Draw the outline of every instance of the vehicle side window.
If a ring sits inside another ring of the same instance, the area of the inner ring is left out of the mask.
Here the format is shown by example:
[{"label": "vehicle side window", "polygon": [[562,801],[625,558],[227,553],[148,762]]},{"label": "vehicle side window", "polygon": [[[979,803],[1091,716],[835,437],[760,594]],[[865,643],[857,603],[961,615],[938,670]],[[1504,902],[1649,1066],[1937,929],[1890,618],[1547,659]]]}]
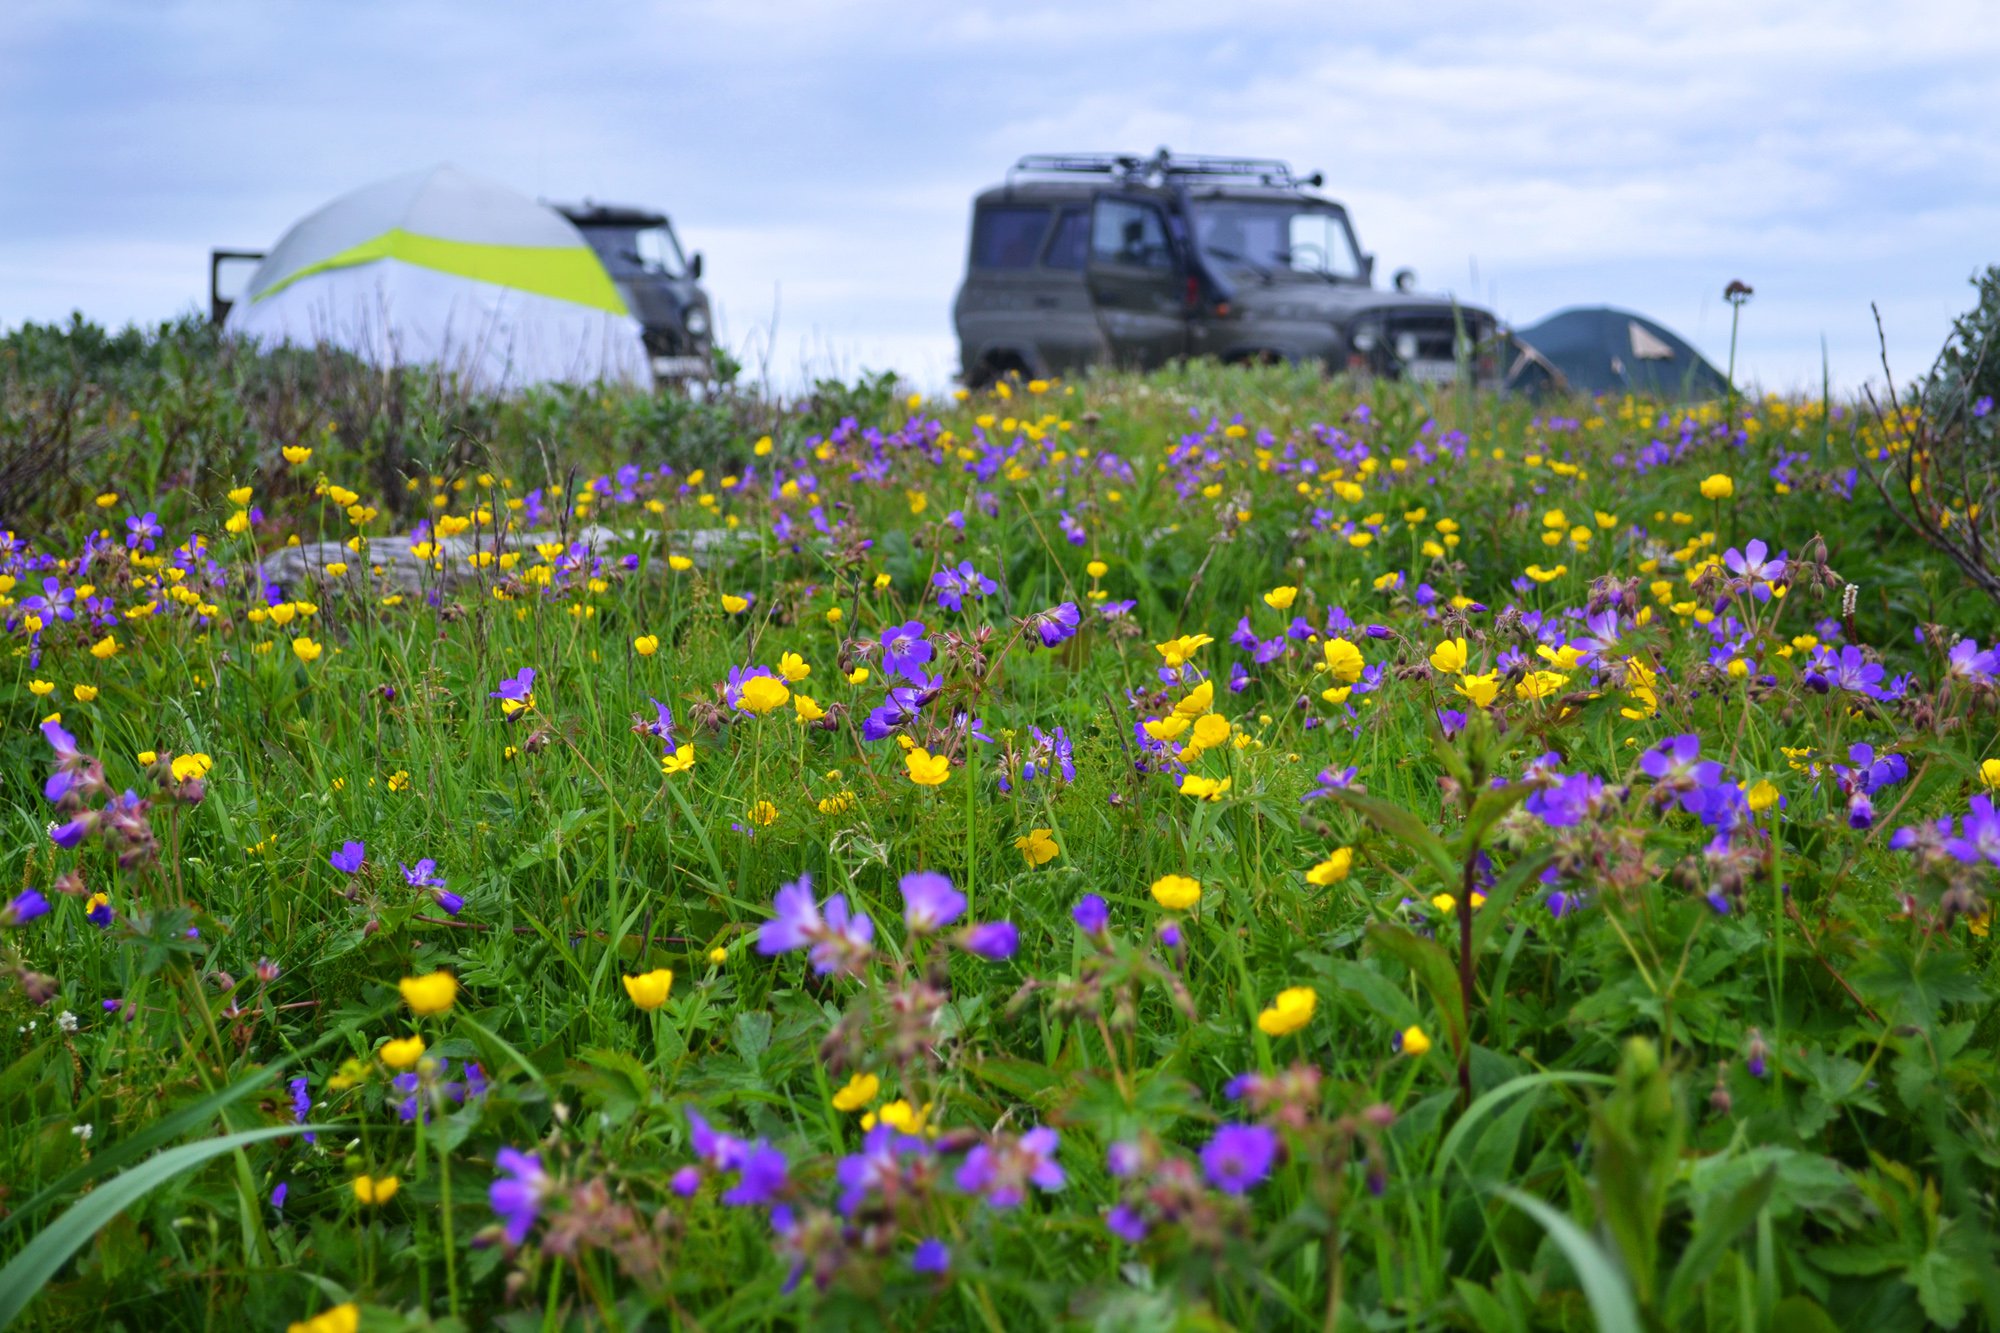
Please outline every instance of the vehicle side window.
[{"label": "vehicle side window", "polygon": [[1091,227],[1091,258],[1098,263],[1159,269],[1173,269],[1174,261],[1163,218],[1158,209],[1146,204],[1125,200],[1107,198],[1097,201]]},{"label": "vehicle side window", "polygon": [[974,269],[1025,269],[1033,266],[1048,228],[1050,211],[1041,207],[995,206],[978,210],[973,229],[971,264]]},{"label": "vehicle side window", "polygon": [[1088,214],[1080,209],[1068,209],[1060,214],[1043,260],[1044,267],[1069,270],[1082,270],[1085,266],[1088,252],[1089,222]]}]

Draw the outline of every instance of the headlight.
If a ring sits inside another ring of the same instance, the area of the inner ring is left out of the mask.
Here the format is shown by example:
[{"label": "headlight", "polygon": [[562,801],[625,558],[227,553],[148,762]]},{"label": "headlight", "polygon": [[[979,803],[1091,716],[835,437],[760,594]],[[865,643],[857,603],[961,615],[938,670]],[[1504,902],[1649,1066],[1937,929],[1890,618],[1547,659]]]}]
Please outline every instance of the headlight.
[{"label": "headlight", "polygon": [[684,316],[685,327],[689,334],[698,337],[705,335],[709,328],[709,318],[706,309],[700,306],[692,306]]}]

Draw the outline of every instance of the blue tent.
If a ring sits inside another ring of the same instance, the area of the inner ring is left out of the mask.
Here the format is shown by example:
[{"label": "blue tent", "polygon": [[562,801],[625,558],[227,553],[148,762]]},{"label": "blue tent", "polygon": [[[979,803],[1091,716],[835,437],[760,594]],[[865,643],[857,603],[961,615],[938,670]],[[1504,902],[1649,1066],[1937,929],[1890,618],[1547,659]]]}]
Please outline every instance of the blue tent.
[{"label": "blue tent", "polygon": [[1506,379],[1509,389],[1534,395],[1569,391],[1589,395],[1637,393],[1669,400],[1715,399],[1728,393],[1728,380],[1685,340],[1656,322],[1632,312],[1607,306],[1563,310],[1513,334],[1514,358]]}]

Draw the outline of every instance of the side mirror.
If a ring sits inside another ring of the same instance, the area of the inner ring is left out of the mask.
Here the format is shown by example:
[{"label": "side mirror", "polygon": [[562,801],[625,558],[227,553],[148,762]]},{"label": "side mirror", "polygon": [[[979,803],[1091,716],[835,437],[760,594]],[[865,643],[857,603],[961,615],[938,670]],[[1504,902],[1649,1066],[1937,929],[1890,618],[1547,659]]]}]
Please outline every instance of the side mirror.
[{"label": "side mirror", "polygon": [[1392,281],[1394,289],[1399,292],[1409,292],[1415,287],[1417,276],[1414,271],[1408,268],[1399,268],[1393,276]]},{"label": "side mirror", "polygon": [[699,280],[703,273],[703,258],[700,252],[695,252],[688,258],[687,271],[691,280]]},{"label": "side mirror", "polygon": [[1361,265],[1363,282],[1372,286],[1373,276],[1375,270],[1376,258],[1373,254],[1363,254],[1361,258]]}]

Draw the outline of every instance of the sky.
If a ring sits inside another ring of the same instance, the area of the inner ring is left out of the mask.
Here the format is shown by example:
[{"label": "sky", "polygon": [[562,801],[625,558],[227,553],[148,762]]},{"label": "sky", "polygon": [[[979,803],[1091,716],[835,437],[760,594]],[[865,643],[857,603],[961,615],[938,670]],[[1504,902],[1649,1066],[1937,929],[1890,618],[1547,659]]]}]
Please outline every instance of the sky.
[{"label": "sky", "polygon": [[296,218],[357,185],[446,161],[545,198],[645,203],[670,213],[685,246],[702,251],[722,337],[739,358],[780,385],[883,368],[938,390],[956,369],[949,307],[963,267],[970,199],[1025,152],[1153,149],[1282,157],[1325,178],[1379,263],[1524,326],[1567,305],[1609,303],[1650,314],[1725,365],[1731,338],[1726,283],[1751,283],[1736,355],[1743,377],[1774,391],[1852,390],[1881,374],[1871,302],[1879,306],[1897,380],[1921,373],[1971,298],[1971,275],[2000,258],[2000,7],[1987,0],[1656,0],[1641,7],[1568,0],[1350,4],[1346,0],[840,3],[836,0],[716,0],[600,5],[420,0],[268,3],[6,0],[0,18],[0,328],[82,314],[111,327],[205,307],[209,247],[268,248]]}]

